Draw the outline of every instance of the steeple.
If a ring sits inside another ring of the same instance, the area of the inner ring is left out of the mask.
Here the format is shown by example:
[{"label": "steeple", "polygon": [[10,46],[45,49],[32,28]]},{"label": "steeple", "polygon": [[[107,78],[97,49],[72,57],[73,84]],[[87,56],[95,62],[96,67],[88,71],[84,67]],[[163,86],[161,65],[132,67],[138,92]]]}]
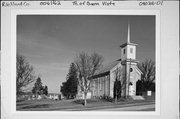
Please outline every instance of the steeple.
[{"label": "steeple", "polygon": [[130,43],[130,24],[128,19],[128,28],[127,39],[127,43]]},{"label": "steeple", "polygon": [[119,47],[121,47],[121,59],[122,61],[127,60],[131,60],[129,59],[133,60],[136,60],[136,46],[137,44],[132,43],[129,41],[133,39],[130,39],[130,22],[128,19],[128,21],[127,28],[128,26],[127,31],[127,42],[123,44]]}]

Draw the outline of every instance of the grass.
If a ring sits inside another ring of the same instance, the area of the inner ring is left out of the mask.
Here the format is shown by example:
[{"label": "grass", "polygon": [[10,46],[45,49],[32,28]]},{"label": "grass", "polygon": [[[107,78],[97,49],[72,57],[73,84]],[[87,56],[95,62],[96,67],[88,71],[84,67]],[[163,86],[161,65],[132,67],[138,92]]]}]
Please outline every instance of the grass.
[{"label": "grass", "polygon": [[87,99],[87,105],[88,106],[84,107],[84,100],[80,99],[76,99],[62,100],[57,101],[49,99],[33,100],[22,100],[16,103],[16,108],[17,110],[30,111],[43,111],[58,110],[62,110],[73,109],[77,110],[82,109],[80,110],[91,108],[99,108],[105,106],[126,106],[130,104],[130,105],[137,104],[147,104],[151,102],[155,103],[155,93],[152,93],[152,96],[142,96],[146,99],[144,100],[133,100],[130,98],[127,99],[123,98],[119,99],[115,104],[115,102],[111,100],[101,99]]},{"label": "grass", "polygon": [[36,100],[29,100],[18,102],[17,102],[16,106],[18,111],[22,110],[25,111],[48,111],[59,110],[63,111],[71,109],[69,110],[89,110],[91,108],[99,108],[107,106],[120,106],[124,107],[130,105],[135,105],[148,104],[149,102],[153,102],[154,104],[154,95],[150,96],[152,97],[145,96],[145,100],[140,100],[124,99],[120,99],[120,101],[115,103],[113,102],[108,101],[104,99],[87,99],[87,106],[85,107],[83,106],[84,100],[80,99],[76,99],[64,100],[57,101],[48,99]]}]

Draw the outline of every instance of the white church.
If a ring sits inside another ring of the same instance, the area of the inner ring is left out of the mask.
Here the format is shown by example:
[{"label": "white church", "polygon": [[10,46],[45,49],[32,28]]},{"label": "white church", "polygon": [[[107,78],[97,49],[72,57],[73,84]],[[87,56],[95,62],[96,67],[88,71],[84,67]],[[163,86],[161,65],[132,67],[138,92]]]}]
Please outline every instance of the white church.
[{"label": "white church", "polygon": [[[87,98],[91,98],[105,96],[114,97],[113,95],[114,83],[116,79],[120,81],[121,81],[121,96],[136,96],[136,82],[139,80],[141,80],[141,76],[142,72],[140,70],[137,66],[138,61],[136,59],[136,48],[137,44],[131,43],[130,40],[130,27],[128,23],[128,30],[127,39],[127,43],[125,43],[120,46],[121,50],[121,58],[111,63],[103,68],[94,75],[92,80],[91,83],[91,87],[89,93],[87,94]],[[78,97],[84,98],[83,94],[84,93],[79,90],[78,91]]]}]

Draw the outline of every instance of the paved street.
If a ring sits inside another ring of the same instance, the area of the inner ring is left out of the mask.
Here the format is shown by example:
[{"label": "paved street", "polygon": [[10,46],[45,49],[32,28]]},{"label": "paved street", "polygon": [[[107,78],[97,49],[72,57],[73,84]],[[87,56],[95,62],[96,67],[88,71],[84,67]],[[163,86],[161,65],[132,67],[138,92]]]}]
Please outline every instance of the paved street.
[{"label": "paved street", "polygon": [[98,110],[105,111],[133,111],[131,110],[136,111],[155,111],[155,105],[153,104],[149,104],[151,105],[144,105],[136,106],[126,107],[112,108],[104,109],[100,109]]},{"label": "paved street", "polygon": [[63,111],[155,111],[155,106],[154,102],[151,102],[147,103],[142,103],[136,104],[132,104],[118,105],[119,104],[115,105],[109,105],[97,107],[95,105],[94,107],[80,108],[73,109],[71,108],[67,109],[63,109]]}]

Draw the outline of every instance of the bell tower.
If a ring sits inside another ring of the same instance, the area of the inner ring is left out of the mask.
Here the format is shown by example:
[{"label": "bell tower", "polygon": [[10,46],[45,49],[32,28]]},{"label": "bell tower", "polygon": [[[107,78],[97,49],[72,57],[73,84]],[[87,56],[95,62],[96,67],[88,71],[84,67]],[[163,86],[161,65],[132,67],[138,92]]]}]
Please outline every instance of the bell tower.
[{"label": "bell tower", "polygon": [[121,48],[121,59],[122,61],[126,60],[130,60],[131,59],[132,60],[136,60],[136,48],[137,44],[131,43],[130,40],[130,25],[128,21],[128,28],[127,39],[127,43],[125,43],[120,46]]},{"label": "bell tower", "polygon": [[136,95],[136,80],[137,80],[135,76],[136,76],[135,74],[137,69],[136,67],[137,63],[136,56],[136,48],[137,44],[131,43],[130,34],[130,25],[128,20],[128,27],[127,38],[127,42],[125,43],[120,46],[121,48],[121,63],[124,69],[125,75],[126,84],[125,86],[125,90],[123,95],[126,96],[131,96]]}]

